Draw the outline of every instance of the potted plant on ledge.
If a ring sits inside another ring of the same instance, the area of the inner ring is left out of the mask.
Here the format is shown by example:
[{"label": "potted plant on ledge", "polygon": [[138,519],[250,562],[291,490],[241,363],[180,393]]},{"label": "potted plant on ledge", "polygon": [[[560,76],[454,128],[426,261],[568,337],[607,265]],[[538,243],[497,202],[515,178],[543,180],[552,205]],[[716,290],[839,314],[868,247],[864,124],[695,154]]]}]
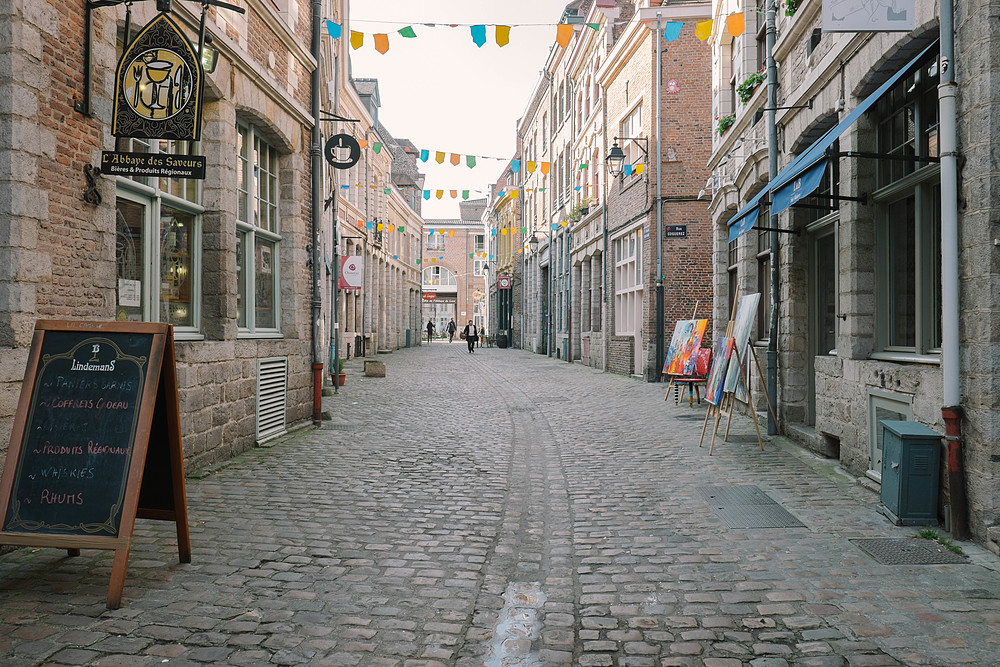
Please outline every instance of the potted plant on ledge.
[{"label": "potted plant on ledge", "polygon": [[737,94],[744,105],[748,103],[757,87],[766,80],[763,72],[753,72],[737,87]]},{"label": "potted plant on ledge", "polygon": [[737,114],[734,113],[718,118],[718,133],[721,135],[725,134],[728,130],[734,123],[736,119],[736,115]]}]

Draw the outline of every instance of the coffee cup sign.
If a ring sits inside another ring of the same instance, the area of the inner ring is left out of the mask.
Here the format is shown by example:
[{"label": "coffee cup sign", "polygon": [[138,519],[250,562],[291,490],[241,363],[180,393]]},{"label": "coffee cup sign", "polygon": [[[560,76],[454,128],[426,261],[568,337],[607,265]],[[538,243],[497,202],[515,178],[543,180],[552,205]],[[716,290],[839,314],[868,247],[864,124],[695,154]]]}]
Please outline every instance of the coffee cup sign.
[{"label": "coffee cup sign", "polygon": [[328,163],[333,167],[339,169],[349,169],[359,162],[361,153],[361,149],[357,140],[349,134],[338,134],[331,137],[326,143],[324,147],[324,155]]}]

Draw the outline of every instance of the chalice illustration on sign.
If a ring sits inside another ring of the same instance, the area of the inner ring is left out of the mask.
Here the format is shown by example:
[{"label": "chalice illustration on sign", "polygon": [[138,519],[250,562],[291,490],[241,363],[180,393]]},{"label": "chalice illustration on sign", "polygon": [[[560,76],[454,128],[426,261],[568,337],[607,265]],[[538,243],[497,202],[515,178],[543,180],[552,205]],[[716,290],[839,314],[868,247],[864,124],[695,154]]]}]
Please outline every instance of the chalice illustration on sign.
[{"label": "chalice illustration on sign", "polygon": [[150,120],[163,120],[171,117],[185,107],[192,93],[191,80],[187,65],[178,55],[167,49],[151,49],[140,54],[133,59],[125,71],[125,97],[132,109],[140,116]]}]

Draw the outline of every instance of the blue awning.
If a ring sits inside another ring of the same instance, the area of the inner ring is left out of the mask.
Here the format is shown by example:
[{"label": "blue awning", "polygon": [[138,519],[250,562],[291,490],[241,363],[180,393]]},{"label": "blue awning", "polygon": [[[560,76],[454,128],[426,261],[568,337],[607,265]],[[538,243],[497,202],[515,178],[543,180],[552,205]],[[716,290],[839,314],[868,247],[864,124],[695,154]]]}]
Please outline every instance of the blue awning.
[{"label": "blue awning", "polygon": [[[801,198],[808,195],[818,186],[827,162],[825,153],[846,129],[852,125],[861,115],[869,110],[889,89],[914,70],[919,62],[937,45],[936,40],[900,69],[849,113],[837,124],[794,159],[765,187],[729,221],[730,229],[730,242],[753,227],[752,223],[748,226],[744,219],[752,211],[756,211],[761,197],[768,192],[773,192],[772,214],[783,211]],[[740,231],[734,235],[734,228],[737,224]],[[812,183],[810,189],[805,188]]]},{"label": "blue awning", "polygon": [[774,189],[772,198],[771,213],[776,214],[786,209],[811,193],[820,185],[828,163],[828,159],[823,158],[783,186]]},{"label": "blue awning", "polygon": [[743,207],[738,212],[729,222],[729,242],[731,242],[753,227],[757,220],[759,212],[759,207],[760,200],[768,193],[768,188],[766,187],[759,192]]}]

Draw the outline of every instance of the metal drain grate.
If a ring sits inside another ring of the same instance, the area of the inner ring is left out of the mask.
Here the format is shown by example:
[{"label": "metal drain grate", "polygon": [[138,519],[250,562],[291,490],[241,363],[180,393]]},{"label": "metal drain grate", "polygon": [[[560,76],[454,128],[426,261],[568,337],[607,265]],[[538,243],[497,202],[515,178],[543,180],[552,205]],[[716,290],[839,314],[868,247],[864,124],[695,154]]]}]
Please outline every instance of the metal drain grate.
[{"label": "metal drain grate", "polygon": [[963,564],[969,562],[966,557],[951,551],[931,540],[908,538],[851,539],[850,541],[878,562],[882,564],[896,565],[911,564]]},{"label": "metal drain grate", "polygon": [[347,431],[358,431],[362,429],[364,425],[354,424],[345,424],[327,423],[322,426],[322,430]]},{"label": "metal drain grate", "polygon": [[757,487],[752,485],[722,487],[698,487],[698,491],[713,510],[729,528],[738,529],[792,528],[806,527],[799,520],[778,504]]}]

